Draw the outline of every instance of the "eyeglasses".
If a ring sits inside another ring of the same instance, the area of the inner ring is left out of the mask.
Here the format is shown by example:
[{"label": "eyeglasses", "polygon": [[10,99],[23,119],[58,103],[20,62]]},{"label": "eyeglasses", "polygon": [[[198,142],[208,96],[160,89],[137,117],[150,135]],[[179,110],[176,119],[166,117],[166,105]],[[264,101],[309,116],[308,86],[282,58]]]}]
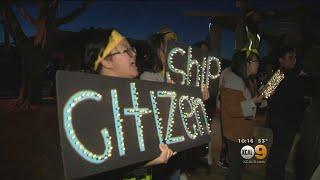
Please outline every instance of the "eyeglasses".
[{"label": "eyeglasses", "polygon": [[110,57],[115,55],[120,54],[126,53],[131,57],[135,56],[136,54],[137,53],[135,48],[133,47],[129,47],[131,48],[128,48],[125,50],[113,53],[106,56],[106,57]]}]

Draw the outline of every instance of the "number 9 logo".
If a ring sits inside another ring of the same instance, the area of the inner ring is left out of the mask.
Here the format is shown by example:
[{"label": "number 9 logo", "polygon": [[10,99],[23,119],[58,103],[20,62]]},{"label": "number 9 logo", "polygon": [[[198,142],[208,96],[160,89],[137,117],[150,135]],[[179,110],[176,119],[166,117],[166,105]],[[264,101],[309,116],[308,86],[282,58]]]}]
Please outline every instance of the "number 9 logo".
[{"label": "number 9 logo", "polygon": [[266,146],[262,145],[257,145],[255,148],[255,157],[260,160],[264,159],[265,157],[266,159],[267,154],[267,150]]}]

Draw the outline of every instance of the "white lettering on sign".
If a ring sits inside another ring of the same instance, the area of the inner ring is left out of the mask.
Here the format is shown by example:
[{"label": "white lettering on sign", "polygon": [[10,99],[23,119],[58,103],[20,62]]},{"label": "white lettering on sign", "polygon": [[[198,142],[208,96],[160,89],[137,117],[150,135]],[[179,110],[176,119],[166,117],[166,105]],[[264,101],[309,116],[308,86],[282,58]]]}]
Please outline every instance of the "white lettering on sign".
[{"label": "white lettering on sign", "polygon": [[[177,108],[177,100],[178,102],[179,112],[185,132],[189,138],[193,140],[200,136],[210,133],[210,128],[208,124],[208,118],[206,114],[203,101],[199,98],[182,95],[179,97],[175,91],[149,91],[150,98],[152,107],[139,107],[139,94],[134,82],[130,84],[130,92],[132,103],[132,107],[130,108],[126,107],[121,110],[119,106],[119,97],[117,89],[110,89],[114,124],[115,128],[116,141],[118,145],[118,151],[120,156],[126,155],[125,146],[126,142],[124,136],[124,132],[125,130],[122,125],[125,121],[121,117],[121,111],[126,116],[134,116],[139,147],[140,152],[145,151],[144,136],[142,121],[142,116],[153,112],[154,121],[156,126],[159,143],[173,144],[185,142],[185,136],[181,135],[177,136],[173,136],[175,128],[174,129],[176,123],[181,122],[176,120],[178,117],[174,117]],[[70,97],[64,107],[63,112],[64,129],[68,140],[74,150],[83,158],[89,162],[97,164],[102,163],[112,156],[111,136],[107,128],[103,128],[101,131],[105,146],[105,151],[101,154],[96,154],[87,149],[78,138],[72,123],[72,113],[73,109],[89,100],[93,100],[99,102],[101,101],[102,97],[99,93],[89,90],[79,91]],[[163,120],[160,115],[160,111],[156,100],[160,98],[170,98],[169,104],[165,107],[169,107],[169,112],[163,112],[165,113],[169,113],[167,123],[165,138],[163,132]],[[192,126],[192,132],[188,126],[188,119],[194,118],[195,122]],[[188,106],[191,112],[186,112],[187,108]],[[199,118],[201,113],[204,118]],[[188,105],[184,105],[186,101]],[[204,120],[201,123],[200,119]]]},{"label": "white lettering on sign", "polygon": [[[186,53],[187,52],[183,49],[178,47],[174,48],[169,52],[168,57],[168,71],[166,75],[167,80],[172,80],[171,75],[173,74],[171,73],[179,74],[183,77],[180,83],[176,82],[182,85],[186,85],[190,87],[192,78],[195,78],[196,84],[195,82],[196,87],[200,87],[199,86],[203,87],[205,85],[208,89],[210,81],[209,83],[210,78],[212,80],[216,79],[220,76],[221,70],[221,64],[219,59],[213,56],[204,57],[200,58],[202,61],[201,63],[199,60],[193,58],[192,53],[192,48],[190,45],[188,48],[187,57],[187,61],[186,59],[187,66],[186,71],[177,68],[173,65],[175,56],[179,53],[183,57]],[[196,73],[194,76],[191,72],[191,71],[194,66],[196,69]],[[212,67],[216,67],[216,72],[211,72]]]},{"label": "white lettering on sign", "polygon": [[104,151],[101,155],[93,153],[84,146],[78,138],[75,132],[72,122],[72,110],[80,103],[84,101],[90,100],[101,101],[102,96],[98,93],[93,91],[87,90],[85,91],[81,91],[76,93],[70,98],[68,100],[64,107],[63,112],[64,127],[67,138],[71,145],[75,150],[78,154],[86,160],[92,163],[98,164],[102,163],[108,159],[112,155],[111,152],[112,148],[111,143],[111,137],[106,127],[101,130],[101,134],[103,138],[105,146],[105,150]]}]

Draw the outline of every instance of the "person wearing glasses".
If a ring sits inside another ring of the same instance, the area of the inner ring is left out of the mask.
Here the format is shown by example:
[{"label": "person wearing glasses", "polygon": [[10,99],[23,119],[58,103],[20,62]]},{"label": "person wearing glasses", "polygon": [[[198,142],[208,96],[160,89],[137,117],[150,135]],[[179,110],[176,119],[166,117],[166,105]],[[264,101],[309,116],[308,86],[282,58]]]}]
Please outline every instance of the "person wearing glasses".
[{"label": "person wearing glasses", "polygon": [[[98,35],[87,44],[85,52],[85,62],[92,72],[103,76],[107,76],[125,78],[133,79],[138,76],[138,72],[136,64],[136,52],[135,48],[131,46],[125,37],[115,30],[111,30],[111,32],[107,32],[104,36],[98,38]],[[138,164],[116,170],[91,177],[89,178],[100,179],[121,179],[129,177],[129,179],[151,179],[151,176],[147,174],[147,170],[144,167],[167,163],[169,159],[176,154],[165,144],[160,144],[159,147],[161,151],[160,155],[156,158],[148,162]]]},{"label": "person wearing glasses", "polygon": [[225,180],[241,180],[244,165],[240,154],[241,148],[246,144],[241,144],[238,140],[245,139],[252,139],[253,135],[254,119],[256,114],[257,104],[261,103],[264,97],[257,95],[257,88],[253,76],[257,73],[259,65],[258,58],[259,58],[257,54],[248,50],[243,51],[237,51],[233,56],[231,66],[227,68],[221,73],[219,86],[220,96],[221,119],[222,123],[222,132],[224,137],[226,138],[228,150],[227,154],[229,161],[229,168]]}]

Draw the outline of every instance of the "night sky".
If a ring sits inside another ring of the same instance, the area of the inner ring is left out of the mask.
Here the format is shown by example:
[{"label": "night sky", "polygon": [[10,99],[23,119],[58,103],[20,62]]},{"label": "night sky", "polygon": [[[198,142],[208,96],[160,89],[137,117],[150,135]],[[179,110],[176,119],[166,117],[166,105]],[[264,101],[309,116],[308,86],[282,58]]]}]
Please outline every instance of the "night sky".
[{"label": "night sky", "polygon": [[[185,16],[184,12],[189,10],[216,11],[230,13],[236,13],[240,14],[240,10],[235,7],[235,0],[213,1],[141,1],[130,1],[96,1],[89,5],[87,9],[83,14],[73,21],[60,27],[61,30],[75,31],[79,31],[84,28],[94,27],[109,28],[114,28],[118,30],[127,37],[138,39],[145,39],[153,33],[158,31],[161,27],[165,26],[169,27],[178,34],[178,40],[183,43],[192,44],[198,41],[204,40],[208,34],[208,24],[211,18],[207,17],[195,17]],[[231,58],[234,46],[234,33],[225,29],[222,33],[221,55],[225,58]],[[57,16],[62,17],[69,13],[74,9],[80,5],[82,1],[63,1],[59,7]],[[17,15],[27,35],[34,35],[35,31],[34,27],[21,18],[20,14]],[[251,1],[251,4],[260,9],[275,7],[268,3]],[[38,13],[36,5],[28,4],[27,9],[30,14],[35,17]],[[0,31],[0,42],[3,42],[2,29],[2,25]],[[262,46],[262,55],[265,51],[265,43]],[[282,4],[277,4],[278,8],[281,8]]]}]

